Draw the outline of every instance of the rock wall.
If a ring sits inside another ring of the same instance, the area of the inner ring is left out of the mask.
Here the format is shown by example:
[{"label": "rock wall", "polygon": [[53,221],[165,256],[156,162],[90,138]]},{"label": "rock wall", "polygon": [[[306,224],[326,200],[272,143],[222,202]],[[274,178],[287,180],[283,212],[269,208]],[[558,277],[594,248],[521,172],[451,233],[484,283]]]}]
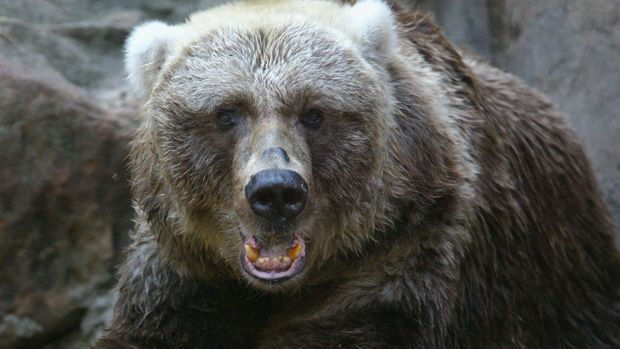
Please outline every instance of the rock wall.
[{"label": "rock wall", "polygon": [[[137,104],[127,89],[122,70],[122,44],[130,28],[145,19],[156,18],[171,22],[180,21],[188,14],[218,1],[198,0],[107,0],[0,0],[0,348],[85,348],[111,315],[115,266],[120,262],[130,226],[131,212],[124,161],[127,143],[134,127]],[[602,189],[616,218],[620,218],[620,121],[620,75],[617,66],[620,61],[620,3],[615,0],[425,0],[409,4],[434,12],[450,38],[461,46],[470,48],[500,67],[517,75],[549,96],[567,116],[582,137],[598,174]]]}]

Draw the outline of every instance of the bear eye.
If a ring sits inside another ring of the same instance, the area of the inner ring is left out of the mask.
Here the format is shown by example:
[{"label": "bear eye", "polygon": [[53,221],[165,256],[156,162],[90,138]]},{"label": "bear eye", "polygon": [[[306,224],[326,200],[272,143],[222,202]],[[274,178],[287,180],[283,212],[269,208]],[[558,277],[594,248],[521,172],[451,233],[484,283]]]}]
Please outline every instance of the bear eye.
[{"label": "bear eye", "polygon": [[216,118],[217,126],[222,129],[228,129],[234,126],[235,126],[236,112],[232,110],[224,109],[225,110],[221,110],[217,113]]},{"label": "bear eye", "polygon": [[313,128],[318,128],[320,125],[323,119],[323,115],[321,111],[316,109],[312,109],[304,113],[304,114],[301,119],[302,122],[305,126]]}]

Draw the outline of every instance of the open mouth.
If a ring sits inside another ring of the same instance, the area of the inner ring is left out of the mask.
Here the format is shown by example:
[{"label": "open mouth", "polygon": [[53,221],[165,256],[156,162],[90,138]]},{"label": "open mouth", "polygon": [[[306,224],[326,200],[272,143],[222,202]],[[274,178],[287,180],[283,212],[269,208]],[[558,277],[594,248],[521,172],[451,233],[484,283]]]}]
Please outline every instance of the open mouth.
[{"label": "open mouth", "polygon": [[304,269],[305,263],[305,245],[303,240],[300,236],[295,235],[290,245],[272,247],[260,246],[254,237],[248,238],[244,244],[244,250],[241,257],[243,267],[247,273],[259,280],[269,282],[279,282],[287,280],[297,275]]}]

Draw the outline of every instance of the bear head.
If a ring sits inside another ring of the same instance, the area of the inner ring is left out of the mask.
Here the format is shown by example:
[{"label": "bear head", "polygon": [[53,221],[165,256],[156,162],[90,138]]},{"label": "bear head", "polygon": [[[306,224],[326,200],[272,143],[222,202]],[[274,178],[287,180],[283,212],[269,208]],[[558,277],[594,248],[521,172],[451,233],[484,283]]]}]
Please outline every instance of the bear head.
[{"label": "bear head", "polygon": [[[144,100],[141,125],[132,149],[133,188],[137,208],[169,259],[190,273],[211,273],[219,264],[260,288],[270,290],[287,289],[329,265],[331,259],[361,252],[376,232],[398,220],[395,197],[415,197],[417,191],[430,187],[429,180],[412,192],[411,173],[421,161],[434,161],[431,150],[413,136],[402,137],[402,125],[395,120],[400,108],[390,70],[399,47],[397,27],[390,7],[378,0],[363,0],[351,5],[325,1],[285,1],[251,2],[225,5],[191,16],[186,23],[172,26],[159,22],[148,22],[134,29],[126,44],[126,64],[131,85]],[[417,144],[423,155],[410,156],[402,153],[402,148]],[[429,98],[409,102],[424,105]],[[426,105],[426,111],[440,108]],[[421,198],[416,206],[425,206]]]}]

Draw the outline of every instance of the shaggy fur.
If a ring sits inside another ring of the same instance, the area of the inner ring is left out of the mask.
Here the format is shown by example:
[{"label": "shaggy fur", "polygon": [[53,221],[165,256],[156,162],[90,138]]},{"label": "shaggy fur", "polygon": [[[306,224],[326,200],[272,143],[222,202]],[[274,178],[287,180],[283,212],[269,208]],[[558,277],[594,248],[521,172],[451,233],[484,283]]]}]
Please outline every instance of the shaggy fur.
[{"label": "shaggy fur", "polygon": [[[620,348],[620,259],[613,246],[613,226],[580,143],[548,101],[511,76],[456,51],[429,17],[372,0],[345,2],[274,0],[227,5],[194,15],[184,24],[175,26],[153,23],[138,27],[127,42],[127,65],[132,83],[145,98],[142,123],[133,145],[131,164],[137,220],[131,248],[120,272],[119,295],[110,329],[95,345],[96,349],[171,348]],[[286,227],[276,227],[252,213],[242,190],[256,171],[272,167],[293,169],[308,182],[309,198],[304,212]],[[265,244],[277,234],[290,238],[291,230],[305,239],[307,263],[304,272],[283,283],[266,283],[247,275],[240,262],[244,239],[253,234]],[[291,164],[260,158],[264,150],[276,146],[287,150]],[[223,110],[234,118],[235,128],[224,130],[214,122]],[[323,115],[320,126],[308,127],[302,123],[307,113]]]}]

